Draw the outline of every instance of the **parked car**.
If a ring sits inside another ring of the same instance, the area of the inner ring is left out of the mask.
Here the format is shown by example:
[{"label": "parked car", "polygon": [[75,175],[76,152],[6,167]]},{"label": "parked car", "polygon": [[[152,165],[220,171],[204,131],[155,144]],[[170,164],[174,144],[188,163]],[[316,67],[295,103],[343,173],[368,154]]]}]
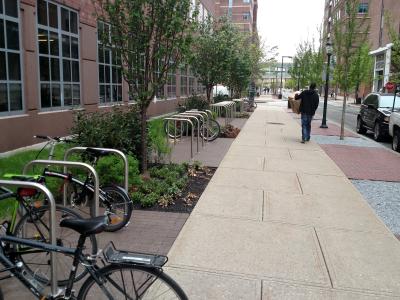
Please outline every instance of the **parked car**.
[{"label": "parked car", "polygon": [[392,136],[392,149],[395,151],[400,152],[400,112],[393,112],[390,117],[389,126],[389,135]]},{"label": "parked car", "polygon": [[[357,132],[361,134],[365,133],[368,130],[372,130],[374,134],[374,140],[379,141],[389,134],[389,121],[393,104],[394,97],[393,94],[370,93],[364,100],[361,105],[359,113],[357,117]],[[400,97],[396,96],[395,110],[400,110]]]}]

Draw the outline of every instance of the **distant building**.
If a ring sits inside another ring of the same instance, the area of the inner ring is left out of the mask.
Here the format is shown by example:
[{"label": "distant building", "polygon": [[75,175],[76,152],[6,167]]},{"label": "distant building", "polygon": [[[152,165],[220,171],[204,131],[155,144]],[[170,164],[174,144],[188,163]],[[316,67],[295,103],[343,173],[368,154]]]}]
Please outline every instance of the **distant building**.
[{"label": "distant building", "polygon": [[281,74],[282,72],[282,88],[287,88],[287,83],[291,78],[291,76],[288,71],[289,71],[292,66],[292,62],[284,62],[283,65],[283,69],[281,63],[277,63],[263,70],[262,75],[262,88],[265,87],[269,87],[270,89],[270,93],[278,93],[280,86]]},{"label": "distant building", "polygon": [[232,21],[240,30],[248,32],[257,32],[257,18],[258,4],[257,0],[215,0],[215,10],[216,16],[228,16]]}]

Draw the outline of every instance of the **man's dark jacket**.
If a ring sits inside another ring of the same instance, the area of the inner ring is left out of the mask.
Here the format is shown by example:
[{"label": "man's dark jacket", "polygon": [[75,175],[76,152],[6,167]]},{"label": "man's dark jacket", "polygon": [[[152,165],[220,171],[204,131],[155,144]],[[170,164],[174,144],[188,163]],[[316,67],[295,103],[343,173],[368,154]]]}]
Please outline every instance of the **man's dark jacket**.
[{"label": "man's dark jacket", "polygon": [[300,110],[300,113],[308,115],[314,115],[317,108],[318,108],[319,102],[319,97],[316,91],[314,90],[305,90],[298,95],[294,95],[296,100],[301,99],[301,102],[299,110]]}]

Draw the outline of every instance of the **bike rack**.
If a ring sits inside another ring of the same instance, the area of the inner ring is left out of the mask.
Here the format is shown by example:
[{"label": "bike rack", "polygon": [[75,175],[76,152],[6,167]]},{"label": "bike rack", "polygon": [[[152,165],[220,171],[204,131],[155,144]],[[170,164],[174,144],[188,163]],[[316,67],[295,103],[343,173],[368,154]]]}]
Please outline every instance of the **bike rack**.
[{"label": "bike rack", "polygon": [[[54,160],[34,160],[29,162],[24,166],[23,170],[23,174],[26,174],[29,167],[33,165],[45,165],[49,166],[51,165],[67,167],[74,167],[88,170],[93,175],[94,185],[94,200],[92,203],[92,209],[93,213],[92,217],[98,216],[99,212],[99,180],[98,175],[94,168],[90,165],[85,163],[79,162],[60,161]],[[66,200],[64,197],[63,201],[63,205],[66,206]]]},{"label": "bike rack", "polygon": [[[57,245],[56,238],[56,206],[54,198],[52,194],[47,187],[41,184],[34,182],[19,181],[7,180],[0,180],[0,185],[10,186],[17,187],[24,187],[33,188],[39,190],[45,194],[49,203],[50,211],[49,229],[50,239],[51,244],[55,246]],[[57,295],[58,291],[57,271],[56,262],[56,252],[51,251],[50,256],[51,281],[51,291],[53,295]]]},{"label": "bike rack", "polygon": [[[201,119],[204,125],[205,123],[205,119],[203,114],[202,113],[194,112],[190,112],[186,111],[182,113],[177,114],[179,115],[177,116],[193,116],[201,118]],[[204,147],[205,133],[205,126],[203,126],[203,128],[202,147]],[[200,125],[198,125],[198,135],[200,132]]]},{"label": "bike rack", "polygon": [[[197,152],[199,152],[199,145],[200,127],[200,121],[198,117],[191,115],[177,114],[170,117],[173,118],[177,118],[192,119],[196,120],[197,128]],[[188,131],[188,128],[186,128],[186,131]],[[175,131],[176,129],[176,124],[175,126]],[[182,124],[181,126],[181,131],[182,129]],[[174,145],[175,143],[175,138],[174,140]],[[192,133],[193,135],[193,130]]]},{"label": "bike rack", "polygon": [[[91,148],[97,150],[104,151],[112,153],[119,155],[122,159],[124,163],[124,187],[127,193],[128,193],[129,185],[129,166],[127,156],[121,151],[116,149],[108,148],[85,147],[84,147],[72,147],[74,148],[67,149],[65,152],[64,157],[64,161],[67,161],[68,158],[72,153],[77,152],[86,151],[86,149]],[[64,169],[64,173],[67,173],[67,168],[65,165]]]},{"label": "bike rack", "polygon": [[236,103],[233,101],[222,101],[222,102],[211,104],[210,107],[212,110],[212,111],[216,113],[218,117],[222,117],[222,113],[225,109],[225,126],[229,124],[231,119],[233,119],[235,112]]},{"label": "bike rack", "polygon": [[[190,110],[184,112],[186,113],[191,113],[200,114],[204,116],[204,118],[203,122],[208,122],[206,123],[210,125],[210,118],[212,118],[212,114],[210,110],[209,112],[211,113],[211,117],[210,117],[208,112],[200,110],[194,109]],[[203,133],[203,138],[207,144],[208,141],[205,137],[204,132]],[[208,133],[208,127],[205,128],[206,132],[206,137]]]},{"label": "bike rack", "polygon": [[[193,123],[190,119],[186,118],[174,118],[171,117],[167,118],[163,118],[169,123],[170,121],[174,121],[174,126],[176,132],[176,122],[177,121],[179,121],[186,122],[191,125],[191,148],[190,146],[191,152],[191,158],[193,158],[193,137],[194,133],[193,128]],[[167,129],[167,133],[166,135],[167,141],[168,143],[169,135],[169,125],[168,123]],[[174,140],[174,145],[175,143],[176,137],[175,139],[176,133],[175,131]]]},{"label": "bike rack", "polygon": [[[234,102],[239,104],[239,112],[242,113],[243,113],[244,109],[244,103],[243,99],[235,99],[233,100]],[[235,110],[236,112],[236,107]]]}]

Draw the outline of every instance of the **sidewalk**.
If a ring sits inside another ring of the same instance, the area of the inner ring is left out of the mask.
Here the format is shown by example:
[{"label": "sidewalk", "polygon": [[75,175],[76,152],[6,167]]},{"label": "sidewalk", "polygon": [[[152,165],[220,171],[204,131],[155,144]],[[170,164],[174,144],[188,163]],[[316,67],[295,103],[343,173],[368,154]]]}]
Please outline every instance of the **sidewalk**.
[{"label": "sidewalk", "polygon": [[400,295],[400,243],[375,214],[348,178],[321,148],[317,143],[299,144],[299,126],[282,104],[260,105],[245,125],[239,136],[232,144],[209,185],[183,228],[169,253],[168,273],[172,275],[187,293],[190,299],[398,299]]}]

